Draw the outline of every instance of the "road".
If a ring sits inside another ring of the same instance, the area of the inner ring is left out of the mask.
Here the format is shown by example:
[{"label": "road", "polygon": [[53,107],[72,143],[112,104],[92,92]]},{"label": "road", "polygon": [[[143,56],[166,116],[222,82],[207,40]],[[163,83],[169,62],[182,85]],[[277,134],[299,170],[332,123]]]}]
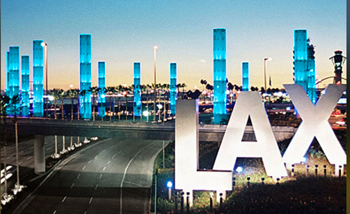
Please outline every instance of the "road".
[{"label": "road", "polygon": [[[34,140],[27,140],[19,143],[19,155],[20,177],[22,177],[26,174],[34,170]],[[11,145],[6,147],[6,155],[3,146],[1,149],[1,169],[3,169],[5,159],[7,165],[12,165],[16,169],[16,152],[14,143],[11,143]],[[45,154],[46,158],[50,157],[55,151],[55,141],[54,136],[45,136]],[[63,147],[63,136],[57,136],[58,152],[62,151]],[[14,174],[9,180],[8,186],[8,190],[12,189],[16,180],[16,175]],[[65,146],[66,150],[70,143],[70,136],[65,136]],[[4,184],[2,184],[1,189],[1,194],[5,193],[4,192]],[[77,142],[77,137],[73,137],[73,144]],[[80,142],[85,138],[80,137]]]},{"label": "road", "polygon": [[21,210],[17,210],[17,213],[51,213],[55,214],[66,213],[79,213],[83,214],[98,213],[149,213],[150,189],[152,182],[153,167],[154,161],[157,155],[161,150],[163,145],[162,141],[146,140],[126,140],[106,139],[99,142],[92,142],[90,147],[79,152],[71,156],[56,167],[52,175],[26,202],[27,206]]}]

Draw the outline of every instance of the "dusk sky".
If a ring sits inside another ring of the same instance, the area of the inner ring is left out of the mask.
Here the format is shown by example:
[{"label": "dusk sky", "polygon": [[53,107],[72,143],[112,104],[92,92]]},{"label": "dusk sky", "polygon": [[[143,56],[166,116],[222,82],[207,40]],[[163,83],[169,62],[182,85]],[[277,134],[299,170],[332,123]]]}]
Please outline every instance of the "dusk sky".
[{"label": "dusk sky", "polygon": [[[175,1],[157,0],[150,1],[142,0],[119,1],[111,0],[44,0],[31,1],[25,0],[1,0],[1,89],[5,89],[6,54],[10,46],[20,46],[20,55],[30,55],[30,80],[32,80],[32,50],[33,40],[41,39],[48,43],[49,88],[59,88],[68,89],[70,84],[79,89],[79,35],[85,33],[92,34],[92,86],[97,86],[97,63],[104,60],[106,64],[106,86],[114,86],[122,84],[133,85],[133,62],[141,62],[141,84],[151,84],[153,80],[153,46],[157,44],[157,83],[169,83],[170,63],[177,62],[178,83],[186,83],[191,90],[196,86],[202,88],[199,80],[204,79],[213,85],[213,28],[226,28],[226,68],[228,80],[234,84],[242,85],[242,62],[249,62],[250,76],[250,85],[259,87],[263,86],[264,57],[271,57],[272,61],[268,61],[267,72],[272,78],[272,87],[281,88],[283,83],[293,83],[293,50],[295,29],[307,29],[307,35],[315,46],[316,74],[318,79],[333,75],[334,69],[329,57],[334,56],[334,50],[341,49],[346,56],[346,0],[295,0],[291,1],[271,0],[258,1],[246,0],[212,0],[193,1],[179,0]],[[346,78],[346,63],[342,75]],[[332,83],[331,79],[318,86]]]}]

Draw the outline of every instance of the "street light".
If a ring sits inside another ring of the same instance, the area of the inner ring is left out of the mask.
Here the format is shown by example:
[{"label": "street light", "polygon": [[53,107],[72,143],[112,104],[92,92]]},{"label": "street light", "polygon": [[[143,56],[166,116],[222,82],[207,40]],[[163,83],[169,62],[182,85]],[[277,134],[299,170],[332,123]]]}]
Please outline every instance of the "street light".
[{"label": "street light", "polygon": [[270,61],[273,59],[269,57],[268,58],[264,58],[264,89],[266,93],[266,70],[267,62],[265,61]]},{"label": "street light", "polygon": [[171,198],[171,189],[173,185],[171,181],[169,181],[167,182],[168,192],[168,199],[170,202]]},{"label": "street light", "polygon": [[158,47],[158,46],[155,45],[153,48],[154,48],[154,112],[153,121],[157,120],[156,119],[156,99],[157,95],[156,88],[156,51]]},{"label": "street light", "polygon": [[46,80],[45,78],[46,84],[46,102],[45,106],[46,110],[46,117],[48,117],[48,109],[49,111],[48,106],[47,97],[49,93],[48,86],[48,79],[47,64],[47,43],[42,41],[41,46],[44,47],[44,62],[45,72]]},{"label": "street light", "polygon": [[[44,63],[46,79],[46,98],[48,95],[48,47],[46,42],[42,42],[41,45],[43,48],[44,46]],[[46,107],[45,105],[46,111],[46,117],[48,117],[48,103],[46,99]]]}]

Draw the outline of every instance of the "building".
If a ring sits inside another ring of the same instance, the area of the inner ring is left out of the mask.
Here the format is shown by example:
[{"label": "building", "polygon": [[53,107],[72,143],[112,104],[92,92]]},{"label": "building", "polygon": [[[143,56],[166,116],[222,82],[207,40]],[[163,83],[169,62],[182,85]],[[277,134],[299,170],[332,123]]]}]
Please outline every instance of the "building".
[{"label": "building", "polygon": [[80,92],[81,90],[80,99],[80,110],[81,118],[84,119],[91,119],[92,113],[92,108],[91,103],[92,105],[91,93],[92,92],[88,90],[91,88],[91,35],[89,34],[81,34],[80,37]]}]

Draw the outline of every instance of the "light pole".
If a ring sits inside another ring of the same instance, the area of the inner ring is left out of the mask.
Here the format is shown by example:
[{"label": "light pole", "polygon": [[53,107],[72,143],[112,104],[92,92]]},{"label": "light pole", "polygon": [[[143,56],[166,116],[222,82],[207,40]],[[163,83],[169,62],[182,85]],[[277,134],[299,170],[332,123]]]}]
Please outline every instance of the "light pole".
[{"label": "light pole", "polygon": [[43,48],[44,46],[44,63],[46,79],[46,106],[45,104],[46,112],[46,119],[48,116],[48,47],[46,42],[42,42],[41,45]]},{"label": "light pole", "polygon": [[153,47],[154,49],[154,112],[153,121],[156,121],[156,99],[157,95],[156,88],[156,51],[158,47],[159,46],[155,46]]},{"label": "light pole", "polygon": [[171,198],[171,189],[173,185],[171,181],[169,181],[167,182],[168,192],[168,199],[170,202]]},{"label": "light pole", "polygon": [[266,73],[267,61],[271,61],[273,59],[269,57],[268,58],[264,58],[264,89],[266,93]]}]

